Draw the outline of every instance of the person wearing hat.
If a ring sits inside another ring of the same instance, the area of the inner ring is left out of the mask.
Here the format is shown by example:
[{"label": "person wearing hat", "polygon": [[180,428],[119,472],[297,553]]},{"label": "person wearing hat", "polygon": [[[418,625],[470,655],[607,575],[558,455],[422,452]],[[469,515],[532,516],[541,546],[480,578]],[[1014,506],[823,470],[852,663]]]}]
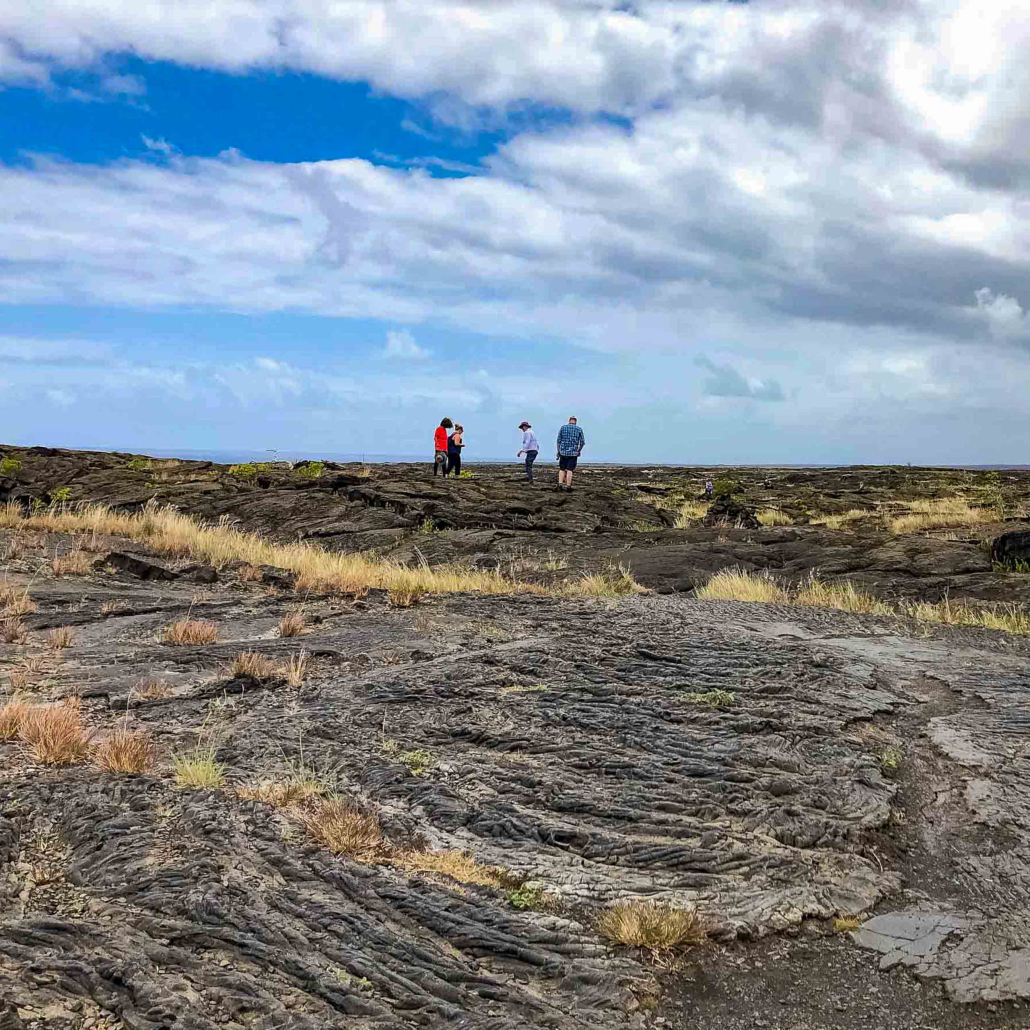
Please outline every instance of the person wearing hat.
[{"label": "person wearing hat", "polygon": [[557,490],[563,489],[572,490],[572,482],[573,472],[576,468],[578,459],[585,445],[585,435],[577,423],[577,417],[572,416],[565,425],[561,426],[558,433],[556,446],[559,468]]},{"label": "person wearing hat", "polygon": [[519,427],[523,432],[522,448],[518,453],[518,457],[525,456],[525,469],[528,482],[534,483],[533,464],[538,454],[539,448],[537,440],[530,423],[523,421]]}]

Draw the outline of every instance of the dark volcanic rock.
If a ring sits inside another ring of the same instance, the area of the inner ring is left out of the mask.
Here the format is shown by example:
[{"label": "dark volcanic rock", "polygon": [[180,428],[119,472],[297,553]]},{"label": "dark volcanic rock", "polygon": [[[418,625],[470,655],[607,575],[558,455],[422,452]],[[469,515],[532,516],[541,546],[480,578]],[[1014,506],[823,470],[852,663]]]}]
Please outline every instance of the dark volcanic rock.
[{"label": "dark volcanic rock", "polygon": [[145,560],[135,555],[122,552],[111,552],[106,557],[99,560],[98,564],[106,564],[144,580],[177,580],[179,574],[151,560]]},{"label": "dark volcanic rock", "polygon": [[753,508],[728,496],[720,496],[713,501],[702,521],[704,525],[709,527],[726,526],[741,529],[756,529],[761,528],[761,523],[758,519]]},{"label": "dark volcanic rock", "polygon": [[1015,531],[1004,534],[993,540],[990,550],[990,557],[992,562],[1015,569],[1020,563],[1025,569],[1030,566],[1030,531]]}]

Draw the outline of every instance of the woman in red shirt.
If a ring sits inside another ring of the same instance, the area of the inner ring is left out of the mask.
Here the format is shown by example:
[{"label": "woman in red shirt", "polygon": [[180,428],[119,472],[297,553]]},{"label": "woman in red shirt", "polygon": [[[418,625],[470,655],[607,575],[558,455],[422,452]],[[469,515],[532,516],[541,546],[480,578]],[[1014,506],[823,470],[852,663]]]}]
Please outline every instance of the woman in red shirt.
[{"label": "woman in red shirt", "polygon": [[448,467],[448,437],[447,430],[454,426],[450,418],[444,418],[436,429],[434,435],[434,479],[439,474],[446,478]]}]

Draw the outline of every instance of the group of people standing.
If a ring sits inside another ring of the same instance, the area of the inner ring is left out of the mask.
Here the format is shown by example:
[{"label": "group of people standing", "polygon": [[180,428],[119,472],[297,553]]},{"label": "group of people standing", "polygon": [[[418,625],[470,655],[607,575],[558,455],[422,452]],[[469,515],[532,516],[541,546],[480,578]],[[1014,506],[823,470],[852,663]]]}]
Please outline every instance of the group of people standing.
[{"label": "group of people standing", "polygon": [[[558,431],[556,446],[556,455],[559,469],[556,489],[571,491],[573,473],[585,445],[585,434],[573,415]],[[434,477],[439,474],[445,478],[449,474],[460,475],[461,452],[464,447],[463,427],[444,417],[434,435]],[[534,483],[534,465],[540,449],[536,435],[529,421],[523,421],[518,427],[523,433],[522,445],[517,455],[524,458],[526,478],[529,483]]]}]

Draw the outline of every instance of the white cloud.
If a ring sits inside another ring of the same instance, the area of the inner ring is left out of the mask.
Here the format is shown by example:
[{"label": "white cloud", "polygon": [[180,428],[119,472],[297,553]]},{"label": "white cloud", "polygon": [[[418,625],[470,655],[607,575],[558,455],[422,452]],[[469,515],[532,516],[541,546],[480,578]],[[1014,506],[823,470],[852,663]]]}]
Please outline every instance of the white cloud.
[{"label": "white cloud", "polygon": [[167,141],[163,138],[151,138],[145,134],[141,134],[141,139],[145,147],[150,150],[169,156],[173,154],[179,153],[179,149]]},{"label": "white cloud", "polygon": [[74,395],[68,391],[57,389],[50,389],[45,392],[47,397],[53,404],[65,407],[72,405],[75,401]]},{"label": "white cloud", "polygon": [[428,359],[432,353],[416,343],[414,337],[406,330],[387,332],[386,345],[382,353],[383,357],[396,359],[423,360]]},{"label": "white cloud", "polygon": [[984,287],[975,292],[977,310],[986,320],[992,335],[1001,339],[1015,339],[1025,336],[1030,336],[1030,316],[1025,312],[1016,298],[1002,294],[995,294],[991,289]]}]

